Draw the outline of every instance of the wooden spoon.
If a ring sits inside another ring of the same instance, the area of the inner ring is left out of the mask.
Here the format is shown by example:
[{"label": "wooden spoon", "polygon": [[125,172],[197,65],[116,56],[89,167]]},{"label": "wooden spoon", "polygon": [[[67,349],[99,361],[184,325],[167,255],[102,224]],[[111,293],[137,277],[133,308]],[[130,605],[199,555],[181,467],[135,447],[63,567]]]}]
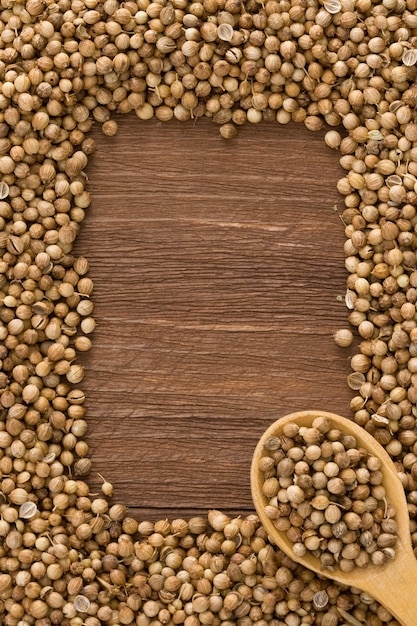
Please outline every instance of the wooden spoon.
[{"label": "wooden spoon", "polygon": [[[272,424],[265,432],[258,443],[254,453],[251,469],[251,483],[252,497],[260,520],[273,542],[293,560],[323,576],[368,593],[380,603],[404,626],[417,626],[417,561],[414,555],[411,542],[409,518],[404,490],[391,459],[384,449],[370,434],[353,422],[338,415],[322,411],[303,411],[287,415]],[[314,419],[321,416],[329,418],[334,426],[344,433],[354,436],[359,447],[363,447],[382,461],[383,481],[387,496],[387,502],[395,508],[398,527],[398,540],[396,546],[396,556],[381,566],[371,564],[364,568],[357,568],[350,572],[321,570],[319,559],[308,553],[301,557],[295,556],[292,550],[293,545],[285,533],[276,529],[271,520],[265,515],[264,508],[269,502],[262,492],[263,475],[259,468],[260,459],[265,455],[264,444],[269,437],[281,435],[283,426],[289,422],[294,422],[301,426],[311,426]]]}]

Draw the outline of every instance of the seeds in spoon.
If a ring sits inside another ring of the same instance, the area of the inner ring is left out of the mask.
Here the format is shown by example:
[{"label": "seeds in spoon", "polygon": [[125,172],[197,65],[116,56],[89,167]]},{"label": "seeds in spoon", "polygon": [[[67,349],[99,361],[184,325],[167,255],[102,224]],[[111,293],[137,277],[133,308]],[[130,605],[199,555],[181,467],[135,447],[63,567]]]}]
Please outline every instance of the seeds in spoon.
[{"label": "seeds in spoon", "polygon": [[355,437],[344,434],[332,424],[328,418],[320,417],[314,420],[311,427],[298,426],[295,422],[285,424],[281,435],[272,437],[265,442],[265,453],[261,460],[261,469],[264,478],[262,490],[265,497],[265,512],[277,529],[285,533],[292,543],[294,556],[302,557],[307,552],[318,558],[322,569],[350,571],[356,567],[365,567],[370,564],[379,565],[394,557],[397,538],[397,527],[393,506],[388,508],[380,460],[358,446]]}]

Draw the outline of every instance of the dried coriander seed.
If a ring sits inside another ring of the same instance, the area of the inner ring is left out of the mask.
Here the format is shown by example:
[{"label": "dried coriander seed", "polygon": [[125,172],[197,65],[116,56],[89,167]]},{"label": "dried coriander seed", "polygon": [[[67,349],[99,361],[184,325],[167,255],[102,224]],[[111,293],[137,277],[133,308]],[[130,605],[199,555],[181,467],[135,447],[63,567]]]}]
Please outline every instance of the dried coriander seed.
[{"label": "dried coriander seed", "polygon": [[[319,559],[322,569],[347,572],[357,567],[365,567],[369,564],[383,564],[395,554],[395,546],[397,542],[395,513],[391,506],[388,519],[386,494],[383,486],[380,460],[365,451],[357,455],[358,447],[355,437],[342,434],[338,429],[333,427],[328,417],[314,419],[311,427],[299,426],[288,421],[282,429],[293,435],[290,443],[280,436],[270,437],[266,440],[260,469],[263,474],[262,489],[267,503],[264,509],[266,515],[277,529],[284,532],[293,544],[293,555],[300,557],[309,552]],[[297,464],[292,461],[293,450],[297,451]],[[389,555],[383,553],[382,549],[390,549]]]}]

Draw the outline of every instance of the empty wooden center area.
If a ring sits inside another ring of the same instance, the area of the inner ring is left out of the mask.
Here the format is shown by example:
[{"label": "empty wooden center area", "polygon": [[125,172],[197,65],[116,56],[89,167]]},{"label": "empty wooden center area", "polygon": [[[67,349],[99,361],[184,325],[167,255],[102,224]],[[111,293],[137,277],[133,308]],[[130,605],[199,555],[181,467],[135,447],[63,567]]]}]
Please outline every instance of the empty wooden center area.
[{"label": "empty wooden center area", "polygon": [[351,393],[346,385],[350,352],[334,345],[333,332],[347,324],[347,311],[341,298],[345,291],[342,204],[335,185],[342,173],[337,154],[325,146],[322,133],[311,133],[301,126],[262,125],[243,128],[237,139],[227,142],[219,137],[217,127],[207,119],[191,123],[144,123],[129,115],[118,120],[121,128],[116,138],[107,138],[95,131],[98,151],[91,157],[88,172],[93,200],[75,249],[89,259],[97,324],[91,351],[82,357],[87,371],[82,387],[86,391],[93,469],[90,482],[95,490],[99,484],[98,471],[115,485],[115,499],[129,505],[130,514],[142,519],[189,517],[215,507],[234,514],[253,511],[249,482],[249,465],[257,440],[270,423],[287,412],[318,408],[348,416]]}]

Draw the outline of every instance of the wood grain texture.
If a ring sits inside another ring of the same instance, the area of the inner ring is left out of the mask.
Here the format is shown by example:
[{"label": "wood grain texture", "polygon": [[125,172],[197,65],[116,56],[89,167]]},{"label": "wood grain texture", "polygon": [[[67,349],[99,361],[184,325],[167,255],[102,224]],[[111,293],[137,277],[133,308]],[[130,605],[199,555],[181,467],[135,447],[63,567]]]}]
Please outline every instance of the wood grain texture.
[{"label": "wood grain texture", "polygon": [[350,351],[336,347],[331,335],[347,323],[347,311],[339,296],[345,293],[344,234],[340,216],[343,201],[336,191],[336,181],[342,174],[336,153],[324,146],[323,133],[313,134],[301,126],[261,125],[242,129],[237,139],[226,143],[210,120],[200,120],[195,124],[140,122],[132,115],[119,119],[120,133],[111,139],[95,132],[98,148],[88,167],[93,202],[76,245],[76,252],[88,257],[95,286],[94,297],[97,324],[92,351],[83,357],[93,466],[92,489],[98,486],[97,471],[115,484],[115,500],[125,502],[137,518],[188,517],[215,507],[238,514],[253,510],[249,482],[250,460],[257,441],[265,428],[282,414],[317,407],[348,416],[351,393],[346,385]]}]

